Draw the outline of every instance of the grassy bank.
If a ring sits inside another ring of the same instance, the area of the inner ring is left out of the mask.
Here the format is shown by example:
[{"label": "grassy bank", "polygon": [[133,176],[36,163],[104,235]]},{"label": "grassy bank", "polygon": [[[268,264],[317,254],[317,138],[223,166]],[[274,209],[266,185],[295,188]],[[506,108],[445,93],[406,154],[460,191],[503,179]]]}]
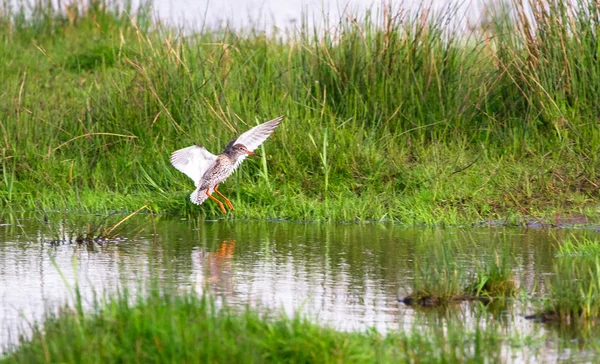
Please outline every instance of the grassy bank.
[{"label": "grassy bank", "polygon": [[83,357],[88,362],[330,362],[413,362],[421,360],[451,362],[479,362],[483,360],[500,360],[508,354],[502,343],[508,343],[517,351],[527,344],[531,346],[526,355],[534,355],[540,338],[522,337],[517,333],[507,337],[496,324],[486,322],[484,314],[472,329],[465,329],[466,323],[452,320],[445,328],[410,329],[404,332],[383,335],[374,331],[347,333],[316,325],[304,319],[259,315],[250,310],[235,313],[229,309],[217,309],[213,299],[189,293],[181,295],[161,295],[155,292],[146,298],[128,299],[126,294],[111,297],[90,312],[65,307],[57,314],[49,314],[40,325],[36,326],[31,337],[22,339],[19,345],[6,352],[2,363],[79,362]]},{"label": "grassy bank", "polygon": [[266,34],[258,30],[236,31],[226,28],[183,35],[176,29],[151,22],[146,9],[124,9],[111,0],[79,1],[59,12],[39,2],[32,8],[0,9],[0,206],[4,209],[38,208],[95,211],[134,210],[146,204],[154,211],[211,216],[222,214],[213,203],[197,207],[188,202],[193,183],[168,164],[169,153],[190,144],[201,144],[218,153],[238,132],[282,114],[288,118],[264,145],[264,159],[250,160],[222,188],[236,206],[235,217],[267,217],[321,220],[394,219],[408,224],[473,222],[488,219],[514,221],[521,218],[550,220],[574,213],[597,217],[600,135],[598,126],[600,77],[597,49],[598,7],[582,0],[572,8],[551,1],[548,10],[533,12],[538,26],[533,29],[519,0],[514,1],[515,12],[492,11],[478,28],[464,33],[454,33],[444,25],[458,20],[455,12],[405,14],[394,8],[359,19],[343,18],[322,32],[303,26],[282,41],[283,30]]}]

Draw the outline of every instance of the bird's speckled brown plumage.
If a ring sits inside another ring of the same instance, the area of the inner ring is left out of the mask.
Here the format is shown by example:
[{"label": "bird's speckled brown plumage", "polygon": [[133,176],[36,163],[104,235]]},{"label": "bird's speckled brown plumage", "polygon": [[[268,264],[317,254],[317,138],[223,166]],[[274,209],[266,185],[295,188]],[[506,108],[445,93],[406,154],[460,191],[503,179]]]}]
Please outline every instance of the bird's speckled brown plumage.
[{"label": "bird's speckled brown plumage", "polygon": [[233,146],[226,148],[222,154],[218,156],[215,162],[204,174],[202,178],[203,183],[197,187],[201,190],[205,190],[221,183],[229,177],[235,170],[236,163],[239,157],[247,154],[245,151],[246,147],[237,143],[238,149]]}]

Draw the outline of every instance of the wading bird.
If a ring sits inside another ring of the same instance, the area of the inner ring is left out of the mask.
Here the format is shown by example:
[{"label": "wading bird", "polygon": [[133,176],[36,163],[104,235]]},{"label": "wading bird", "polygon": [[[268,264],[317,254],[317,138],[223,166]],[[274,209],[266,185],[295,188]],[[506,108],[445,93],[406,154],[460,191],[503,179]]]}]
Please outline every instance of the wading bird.
[{"label": "wading bird", "polygon": [[227,213],[223,203],[212,195],[214,192],[223,198],[230,209],[234,210],[231,201],[218,191],[218,185],[229,177],[248,155],[257,155],[253,151],[265,141],[285,117],[281,116],[257,126],[249,130],[230,142],[222,153],[218,156],[211,153],[202,146],[196,145],[181,149],[172,153],[170,160],[171,164],[177,169],[191,178],[195,183],[196,189],[190,196],[192,203],[200,205],[208,198],[216,201],[223,213]]}]

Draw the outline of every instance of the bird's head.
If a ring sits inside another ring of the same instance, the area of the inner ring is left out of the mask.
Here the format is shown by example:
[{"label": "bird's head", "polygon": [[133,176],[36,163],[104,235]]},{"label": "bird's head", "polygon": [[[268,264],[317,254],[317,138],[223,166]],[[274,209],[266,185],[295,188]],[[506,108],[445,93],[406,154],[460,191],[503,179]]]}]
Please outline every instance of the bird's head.
[{"label": "bird's head", "polygon": [[233,152],[236,158],[245,154],[248,155],[253,155],[257,156],[257,154],[253,152],[248,150],[247,147],[242,144],[235,144],[232,149]]}]

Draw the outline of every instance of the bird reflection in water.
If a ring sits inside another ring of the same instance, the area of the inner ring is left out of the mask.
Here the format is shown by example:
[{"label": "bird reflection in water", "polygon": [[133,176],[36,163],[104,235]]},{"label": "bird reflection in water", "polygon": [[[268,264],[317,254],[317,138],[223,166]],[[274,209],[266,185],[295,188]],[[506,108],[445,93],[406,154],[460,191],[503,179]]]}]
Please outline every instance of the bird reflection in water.
[{"label": "bird reflection in water", "polygon": [[232,268],[233,257],[236,241],[234,240],[224,240],[217,249],[213,252],[205,250],[200,250],[198,265],[201,283],[210,285],[211,290],[221,293],[229,294],[233,293]]}]

